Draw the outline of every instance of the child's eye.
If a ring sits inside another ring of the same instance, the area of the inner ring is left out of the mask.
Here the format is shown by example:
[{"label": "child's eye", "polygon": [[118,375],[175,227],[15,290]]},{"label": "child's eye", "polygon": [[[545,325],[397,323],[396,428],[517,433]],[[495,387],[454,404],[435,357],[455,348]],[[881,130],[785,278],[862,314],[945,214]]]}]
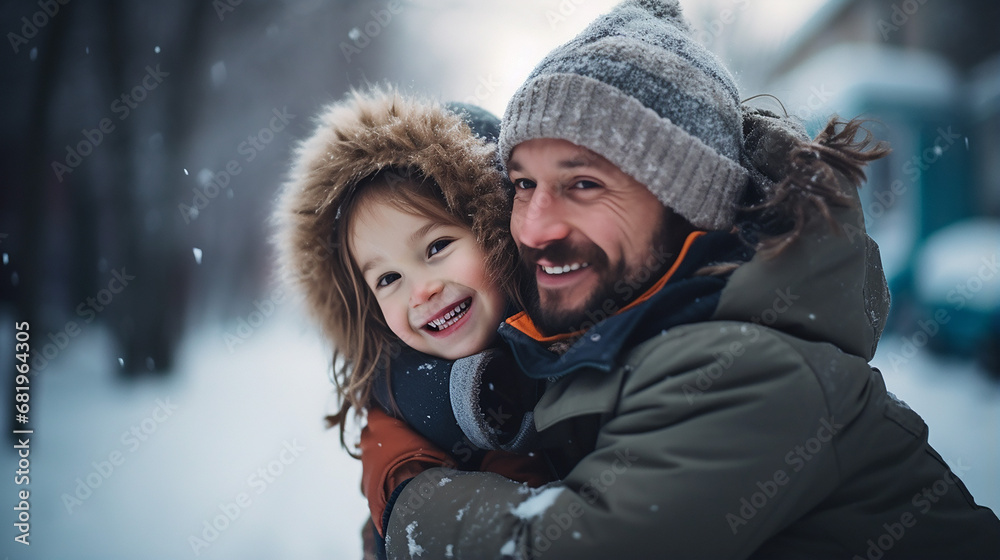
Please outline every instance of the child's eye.
[{"label": "child's eye", "polygon": [[536,187],[536,183],[528,179],[522,179],[513,180],[514,187],[520,190],[531,189]]},{"label": "child's eye", "polygon": [[383,288],[388,286],[397,280],[401,278],[401,275],[397,273],[387,273],[377,279],[376,284],[376,288]]},{"label": "child's eye", "polygon": [[453,239],[449,239],[440,239],[435,241],[429,245],[427,252],[428,257],[433,256],[446,248],[450,244],[455,240]]}]

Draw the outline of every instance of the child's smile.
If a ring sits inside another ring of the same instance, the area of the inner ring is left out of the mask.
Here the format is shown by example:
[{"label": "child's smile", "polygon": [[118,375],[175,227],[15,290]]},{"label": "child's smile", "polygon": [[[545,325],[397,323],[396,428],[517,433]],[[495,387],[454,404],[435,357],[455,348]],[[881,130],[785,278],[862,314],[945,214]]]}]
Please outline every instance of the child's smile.
[{"label": "child's smile", "polygon": [[471,297],[462,301],[453,307],[451,306],[446,307],[443,311],[437,314],[438,316],[427,323],[424,327],[433,333],[450,334],[449,329],[464,318],[472,302]]}]

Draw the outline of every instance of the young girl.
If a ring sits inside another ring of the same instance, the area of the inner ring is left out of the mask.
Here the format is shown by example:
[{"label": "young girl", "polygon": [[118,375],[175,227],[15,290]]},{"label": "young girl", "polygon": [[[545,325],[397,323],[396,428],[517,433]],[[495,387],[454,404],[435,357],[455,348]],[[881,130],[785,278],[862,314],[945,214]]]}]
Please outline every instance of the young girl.
[{"label": "young girl", "polygon": [[[344,423],[350,411],[368,410],[368,431],[388,441],[361,450],[367,459],[384,452],[387,464],[376,472],[365,472],[363,485],[380,535],[382,511],[395,486],[430,465],[456,464],[464,468],[487,469],[536,485],[547,481],[542,469],[529,458],[479,450],[460,430],[449,402],[421,400],[421,388],[433,384],[435,396],[452,393],[450,401],[477,398],[483,367],[493,354],[480,354],[492,346],[511,299],[507,291],[517,255],[505,223],[487,221],[481,216],[503,216],[494,209],[508,205],[494,153],[499,121],[481,109],[463,105],[444,106],[405,97],[393,90],[356,93],[322,111],[316,132],[299,146],[292,175],[282,194],[278,214],[280,255],[284,269],[304,292],[307,305],[334,344],[333,368],[342,407],[330,422],[339,426],[344,445]],[[517,385],[517,372],[509,369],[495,379],[494,389],[505,381],[508,389],[490,398],[516,407],[525,388]],[[514,426],[488,427],[479,415],[480,434],[513,433],[530,423],[530,414],[519,416]],[[451,372],[452,360],[459,360],[466,378],[458,381]],[[405,428],[399,418],[408,422],[419,435]]]}]

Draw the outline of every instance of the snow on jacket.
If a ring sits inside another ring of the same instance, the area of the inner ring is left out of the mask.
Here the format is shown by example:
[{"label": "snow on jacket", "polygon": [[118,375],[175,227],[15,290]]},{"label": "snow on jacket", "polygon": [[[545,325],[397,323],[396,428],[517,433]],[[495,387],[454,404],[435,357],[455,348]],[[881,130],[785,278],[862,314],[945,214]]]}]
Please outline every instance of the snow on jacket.
[{"label": "snow on jacket", "polygon": [[787,251],[772,260],[756,254],[726,278],[693,275],[703,265],[740,256],[741,247],[730,234],[717,232],[692,236],[666,284],[635,308],[602,321],[559,356],[547,351],[511,320],[501,331],[527,375],[551,380],[533,412],[541,450],[562,480],[535,491],[492,474],[430,469],[400,488],[388,522],[388,558],[583,559],[632,558],[1000,558],[1000,522],[991,510],[977,505],[959,478],[927,443],[927,427],[918,415],[886,390],[881,374],[870,365],[888,308],[888,294],[876,244],[864,233],[860,207],[835,211],[848,234],[835,236],[818,218]]}]

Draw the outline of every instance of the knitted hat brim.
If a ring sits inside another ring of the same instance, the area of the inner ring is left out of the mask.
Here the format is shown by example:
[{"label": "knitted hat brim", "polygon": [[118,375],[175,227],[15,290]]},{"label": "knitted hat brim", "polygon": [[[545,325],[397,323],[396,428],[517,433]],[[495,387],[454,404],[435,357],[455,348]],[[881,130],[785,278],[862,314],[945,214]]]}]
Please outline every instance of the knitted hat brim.
[{"label": "knitted hat brim", "polygon": [[510,102],[499,141],[500,156],[505,165],[517,144],[533,139],[544,138],[562,139],[595,152],[648,188],[665,205],[697,227],[711,230],[726,229],[732,226],[738,194],[748,181],[749,175],[739,163],[724,157],[711,147],[632,97],[601,81],[577,74],[555,73],[538,76],[521,87]]}]

